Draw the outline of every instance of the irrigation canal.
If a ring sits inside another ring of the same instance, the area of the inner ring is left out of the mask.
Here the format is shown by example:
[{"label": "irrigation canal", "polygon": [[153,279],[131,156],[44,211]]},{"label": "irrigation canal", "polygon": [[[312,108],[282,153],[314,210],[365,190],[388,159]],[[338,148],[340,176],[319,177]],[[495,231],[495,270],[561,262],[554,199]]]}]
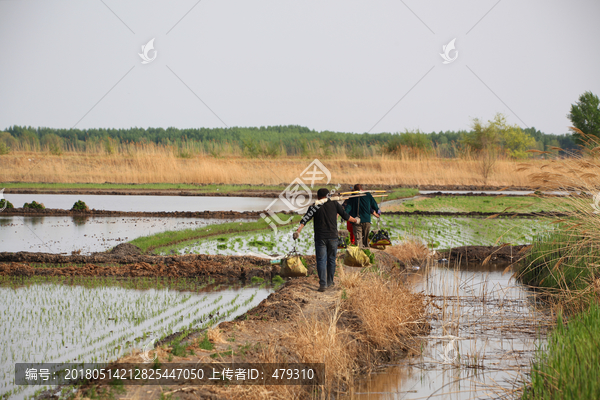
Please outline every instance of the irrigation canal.
[{"label": "irrigation canal", "polygon": [[432,299],[434,315],[431,320],[432,330],[428,337],[423,338],[422,355],[405,359],[394,365],[390,365],[358,383],[351,398],[361,400],[396,400],[439,399],[452,400],[494,398],[514,398],[515,392],[520,388],[536,349],[545,336],[545,331],[552,325],[552,320],[530,291],[511,279],[513,271],[505,265],[463,265],[449,266],[437,263],[410,274],[409,279],[415,286],[415,290],[421,290]]}]

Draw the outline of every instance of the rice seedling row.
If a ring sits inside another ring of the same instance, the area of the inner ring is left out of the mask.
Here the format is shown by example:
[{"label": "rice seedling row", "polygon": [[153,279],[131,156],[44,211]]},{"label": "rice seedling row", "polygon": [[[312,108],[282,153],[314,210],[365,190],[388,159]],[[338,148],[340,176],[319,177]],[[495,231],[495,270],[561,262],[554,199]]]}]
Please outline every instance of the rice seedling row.
[{"label": "rice seedling row", "polygon": [[[116,359],[155,340],[167,337],[173,333],[207,328],[221,321],[232,319],[253,307],[269,295],[271,290],[263,287],[223,288],[219,291],[207,290],[206,283],[197,285],[201,290],[181,292],[168,287],[159,289],[151,288],[152,278],[138,284],[146,290],[137,290],[119,286],[103,286],[107,279],[97,279],[87,286],[62,284],[58,279],[43,280],[38,277],[30,280],[21,278],[3,278],[0,287],[0,295],[4,300],[0,308],[0,333],[5,339],[0,345],[0,396],[22,392],[26,387],[14,387],[14,363],[19,362],[108,362]],[[191,282],[186,282],[181,287],[192,288]],[[82,277],[76,281],[86,281]]]},{"label": "rice seedling row", "polygon": [[[514,245],[531,243],[536,235],[551,229],[551,225],[545,219],[517,218],[496,218],[492,219],[467,217],[418,216],[391,215],[382,217],[381,228],[388,230],[394,244],[398,244],[406,239],[414,239],[422,242],[432,249],[440,249],[470,245],[488,246],[503,243],[510,243]],[[162,248],[158,250],[160,254],[194,254],[239,255],[251,252],[259,252],[269,254],[287,254],[294,244],[291,237],[297,226],[281,227],[277,233],[270,231],[252,234],[235,234],[209,238]],[[309,223],[304,229],[296,244],[298,251],[304,254],[314,254],[313,224]],[[377,228],[373,225],[372,230]]]}]

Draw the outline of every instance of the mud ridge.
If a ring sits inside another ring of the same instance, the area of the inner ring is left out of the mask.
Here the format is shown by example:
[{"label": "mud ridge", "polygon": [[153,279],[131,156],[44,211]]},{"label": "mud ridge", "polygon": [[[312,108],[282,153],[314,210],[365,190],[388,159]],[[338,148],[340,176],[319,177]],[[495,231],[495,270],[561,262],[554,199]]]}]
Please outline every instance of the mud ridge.
[{"label": "mud ridge", "polygon": [[33,267],[27,263],[15,262],[0,264],[0,275],[17,276],[63,276],[67,277],[80,276],[94,276],[127,278],[134,277],[204,278],[212,278],[216,283],[233,282],[242,282],[257,277],[270,281],[273,277],[279,273],[279,266],[271,266],[269,262],[255,257],[222,258],[205,256],[194,260],[190,259],[184,260],[177,259],[170,262],[166,260],[157,263],[135,262],[114,266],[110,266],[87,263],[81,266],[67,266]]},{"label": "mud ridge", "polygon": [[277,198],[282,191],[266,191],[258,189],[255,191],[250,190],[242,191],[222,192],[218,191],[214,192],[205,192],[190,190],[164,189],[71,189],[30,189],[10,188],[5,191],[6,194],[54,194],[77,195],[137,195],[160,196],[187,196],[210,197],[249,197],[272,198]]},{"label": "mud ridge", "polygon": [[[247,211],[243,212],[233,211],[211,211],[181,212],[177,211],[169,212],[141,212],[97,210],[82,211],[59,209],[41,209],[21,208],[5,209],[0,215],[7,216],[62,216],[85,217],[150,217],[173,218],[201,218],[206,219],[210,218],[221,219],[252,218],[259,218],[263,211]],[[288,215],[293,213],[287,211],[280,212]]]},{"label": "mud ridge", "polygon": [[[4,194],[64,194],[97,195],[139,195],[162,196],[196,196],[203,197],[207,196],[216,197],[267,197],[274,198],[279,196],[281,190],[267,190],[261,189],[262,185],[255,185],[256,189],[249,189],[237,191],[230,191],[226,192],[216,191],[205,192],[201,191],[202,186],[198,185],[198,191],[191,189],[182,190],[178,189],[96,189],[98,188],[86,189],[82,188],[76,189],[49,189],[40,188],[36,189],[18,188],[7,188]],[[414,188],[422,190],[445,190],[476,191],[485,190],[489,191],[504,190],[536,190],[536,188],[528,187],[478,186],[474,185],[373,185],[365,185],[365,188],[376,188],[385,190],[389,190],[401,188]],[[348,188],[357,182],[341,183],[342,187]],[[289,185],[289,183],[281,183],[282,190]],[[236,186],[228,184],[227,186]],[[315,191],[312,195],[316,195]]]},{"label": "mud ridge", "polygon": [[[187,353],[182,356],[174,356],[168,343],[162,343],[154,349],[161,362],[167,358],[170,362],[185,363],[228,362],[264,362],[267,354],[278,355],[289,362],[298,362],[297,355],[287,347],[288,334],[303,321],[307,318],[326,318],[335,307],[343,293],[341,288],[335,287],[323,293],[318,292],[318,281],[315,276],[288,279],[284,286],[272,293],[255,307],[230,322],[221,322],[216,329],[217,335],[209,339],[214,346],[211,350],[202,350],[198,345],[206,333],[195,331],[181,341]],[[248,392],[236,386],[190,386],[182,382],[160,388],[148,385],[135,385],[125,386],[125,393],[121,393],[120,397],[135,399],[140,398],[158,400],[169,394],[178,399],[190,399],[194,398],[213,399],[247,398]],[[375,366],[386,364],[405,356],[408,350],[399,343],[392,348],[376,348],[365,345],[359,348],[364,352],[357,360],[358,368],[355,372],[359,377],[368,374]],[[336,324],[337,328],[346,335],[346,340],[357,340],[364,328],[359,318],[345,314]],[[106,393],[110,391],[110,383],[103,380],[86,383],[81,389],[80,398],[85,397],[93,387],[95,393]],[[313,398],[315,392],[300,389],[288,392],[288,398]],[[140,363],[140,354],[132,354],[116,361],[114,365],[121,363]],[[429,333],[429,324],[422,321],[419,328],[423,335]],[[314,257],[307,261],[312,268],[315,262]],[[280,390],[277,398],[284,398]],[[391,256],[389,261],[400,261]],[[267,352],[270,347],[277,353]],[[337,382],[341,389],[345,384]]]},{"label": "mud ridge", "polygon": [[451,262],[470,262],[479,264],[485,261],[497,263],[508,263],[512,264],[520,261],[531,247],[530,245],[519,245],[515,246],[505,245],[503,246],[464,246],[438,251],[438,259],[445,259]]},{"label": "mud ridge", "polygon": [[514,212],[510,213],[478,212],[474,211],[468,212],[453,212],[431,211],[391,211],[385,212],[384,210],[384,215],[411,215],[434,216],[452,216],[457,217],[461,216],[472,217],[488,217],[492,216],[505,217],[559,217],[569,215],[565,213],[555,212],[541,212],[519,213]]}]

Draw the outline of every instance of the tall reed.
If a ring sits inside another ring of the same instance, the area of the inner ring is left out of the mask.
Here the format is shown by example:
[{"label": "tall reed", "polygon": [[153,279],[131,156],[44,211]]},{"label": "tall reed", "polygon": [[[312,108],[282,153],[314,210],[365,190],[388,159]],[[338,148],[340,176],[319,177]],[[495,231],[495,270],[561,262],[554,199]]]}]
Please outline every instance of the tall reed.
[{"label": "tall reed", "polygon": [[570,154],[571,158],[555,158],[535,167],[530,164],[522,166],[521,170],[529,172],[533,182],[542,190],[560,190],[570,192],[571,196],[555,199],[556,209],[567,215],[555,220],[557,227],[552,234],[542,233],[535,241],[519,272],[519,276],[525,283],[545,288],[547,292],[558,295],[562,302],[573,303],[574,306],[586,304],[589,298],[588,294],[593,293],[592,283],[600,276],[600,140],[573,128],[586,140],[580,152]]}]

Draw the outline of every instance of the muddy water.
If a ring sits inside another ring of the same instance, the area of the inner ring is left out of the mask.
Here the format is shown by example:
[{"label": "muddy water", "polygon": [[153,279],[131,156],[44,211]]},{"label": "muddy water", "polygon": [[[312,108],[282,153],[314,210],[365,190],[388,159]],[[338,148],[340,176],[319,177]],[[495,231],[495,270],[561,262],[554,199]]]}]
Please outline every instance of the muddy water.
[{"label": "muddy water", "polygon": [[4,217],[0,216],[0,252],[16,252],[21,251],[55,253],[68,253],[80,250],[82,254],[105,251],[123,242],[130,241],[137,237],[168,231],[187,229],[193,229],[215,224],[236,221],[245,222],[249,219],[206,219],[172,218],[118,217],[24,217],[18,216]]},{"label": "muddy water", "polygon": [[[118,195],[65,195],[43,194],[4,194],[5,198],[16,207],[22,207],[25,202],[35,201],[44,204],[46,208],[59,209],[71,209],[76,201],[81,200],[85,202],[90,209],[114,211],[161,212],[185,211],[189,212],[200,211],[262,211],[269,207],[274,199],[251,197],[218,197],[196,196],[172,196]],[[279,201],[271,206],[272,211],[278,212],[284,209],[283,203]]]},{"label": "muddy water", "polygon": [[537,344],[551,322],[551,318],[538,308],[530,293],[510,279],[512,270],[505,271],[505,266],[465,266],[447,267],[436,265],[411,274],[410,279],[417,289],[431,296],[433,303],[432,331],[428,337],[424,338],[422,355],[410,357],[373,374],[368,379],[360,381],[354,388],[353,399],[469,399],[510,397],[511,391],[520,388],[523,374],[527,372]]},{"label": "muddy water", "polygon": [[101,362],[112,361],[135,349],[153,350],[156,340],[189,327],[201,328],[226,320],[231,320],[256,305],[271,293],[273,289],[252,287],[212,290],[206,287],[190,292],[161,289],[138,290],[104,286],[92,287],[47,283],[36,283],[24,286],[4,283],[0,290],[0,296],[3,300],[0,306],[0,332],[5,339],[0,344],[0,399],[7,392],[15,389],[20,392],[9,398],[22,398],[41,387],[13,386],[14,363],[23,362]]}]

